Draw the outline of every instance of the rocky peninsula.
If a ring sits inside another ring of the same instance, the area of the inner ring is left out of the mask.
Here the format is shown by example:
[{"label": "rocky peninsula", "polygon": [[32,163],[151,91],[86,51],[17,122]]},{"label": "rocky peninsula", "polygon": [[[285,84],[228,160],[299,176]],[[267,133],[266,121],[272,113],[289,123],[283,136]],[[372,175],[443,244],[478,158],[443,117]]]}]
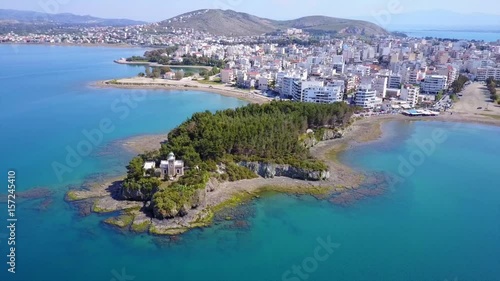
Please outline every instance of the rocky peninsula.
[{"label": "rocky peninsula", "polygon": [[[311,163],[317,160],[325,164],[325,169],[311,169],[315,166],[302,166],[293,162],[273,163],[264,159],[258,161],[249,159],[234,162],[237,166],[251,173],[244,179],[231,180],[232,175],[223,176],[230,173],[233,164],[225,160],[217,164],[216,170],[200,188],[196,188],[182,204],[161,205],[163,201],[157,200],[158,194],[167,193],[178,188],[177,183],[187,184],[187,180],[170,181],[162,182],[151,195],[147,189],[140,188],[131,190],[124,187],[127,180],[126,176],[112,179],[93,184],[85,190],[72,190],[67,193],[66,200],[73,203],[77,206],[82,205],[97,213],[118,213],[118,215],[106,220],[107,224],[137,232],[147,232],[151,234],[175,235],[193,228],[207,226],[211,223],[214,213],[230,206],[236,206],[248,200],[258,197],[264,192],[270,191],[309,195],[323,198],[334,193],[338,194],[354,189],[362,184],[364,177],[337,161],[335,155],[355,143],[378,137],[380,130],[370,122],[361,120],[343,128],[319,129],[315,132],[310,129],[305,133],[300,135],[300,142],[311,155]],[[151,149],[151,139],[158,139],[159,135],[124,141],[120,143],[129,149],[132,142],[137,152],[142,153],[140,143],[148,144],[143,148]],[[175,141],[176,129],[169,134],[175,138],[169,140]]]}]

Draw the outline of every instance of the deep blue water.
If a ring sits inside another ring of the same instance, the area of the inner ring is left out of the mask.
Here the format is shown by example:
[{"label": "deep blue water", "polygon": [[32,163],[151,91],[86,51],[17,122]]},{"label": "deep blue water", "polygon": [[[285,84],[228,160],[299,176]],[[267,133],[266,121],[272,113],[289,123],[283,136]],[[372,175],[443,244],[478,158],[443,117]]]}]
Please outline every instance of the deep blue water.
[{"label": "deep blue water", "polygon": [[[19,46],[17,52],[10,46],[0,46],[0,59],[5,63],[0,70],[1,91],[0,98],[0,172],[6,180],[8,169],[16,169],[19,191],[43,185],[57,192],[48,210],[38,210],[39,201],[26,201],[17,205],[17,274],[7,274],[5,229],[7,205],[0,205],[0,280],[103,280],[108,281],[177,280],[498,280],[500,275],[500,186],[497,182],[500,128],[480,125],[427,122],[394,122],[384,125],[384,139],[355,148],[341,155],[341,160],[365,173],[381,175],[390,180],[382,182],[386,192],[379,196],[364,199],[346,207],[308,197],[277,195],[264,196],[240,208],[243,223],[221,222],[209,228],[191,231],[174,242],[164,238],[122,233],[100,223],[105,216],[80,217],[72,206],[62,201],[69,184],[80,184],[90,175],[98,173],[119,174],[132,156],[111,145],[113,141],[135,135],[165,132],[179,124],[194,112],[241,106],[244,102],[207,93],[150,91],[125,117],[123,110],[112,110],[123,97],[140,98],[142,94],[127,90],[96,89],[88,86],[89,81],[136,75],[138,68],[112,64],[112,59],[143,53],[136,49],[86,48],[34,46]],[[75,148],[83,139],[82,130],[94,130],[106,118],[115,129],[105,134],[101,145],[93,149],[72,172],[64,174],[61,182],[50,165],[55,162],[65,163],[66,146]],[[325,250],[324,243],[333,245]]]},{"label": "deep blue water", "polygon": [[400,30],[404,33],[411,37],[423,38],[425,37],[444,38],[464,40],[483,40],[486,42],[494,42],[500,39],[500,32],[496,32],[486,31],[482,32],[478,31],[470,31],[448,30],[425,30],[410,29],[406,30]]}]

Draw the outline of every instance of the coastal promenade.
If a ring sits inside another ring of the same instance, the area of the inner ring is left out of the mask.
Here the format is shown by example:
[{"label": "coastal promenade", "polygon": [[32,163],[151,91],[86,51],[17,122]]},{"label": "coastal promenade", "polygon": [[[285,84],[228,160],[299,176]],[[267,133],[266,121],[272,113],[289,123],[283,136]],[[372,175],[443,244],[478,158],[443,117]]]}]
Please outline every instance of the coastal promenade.
[{"label": "coastal promenade", "polygon": [[185,78],[179,81],[175,80],[156,79],[140,77],[131,77],[133,78],[128,78],[113,80],[98,81],[92,86],[103,87],[133,89],[146,89],[169,90],[180,90],[185,91],[189,90],[196,91],[201,91],[219,94],[224,96],[233,97],[247,101],[251,103],[255,103],[260,104],[272,101],[272,99],[261,95],[252,93],[251,91],[238,89],[224,84],[204,84],[197,81],[194,81],[190,78]]}]

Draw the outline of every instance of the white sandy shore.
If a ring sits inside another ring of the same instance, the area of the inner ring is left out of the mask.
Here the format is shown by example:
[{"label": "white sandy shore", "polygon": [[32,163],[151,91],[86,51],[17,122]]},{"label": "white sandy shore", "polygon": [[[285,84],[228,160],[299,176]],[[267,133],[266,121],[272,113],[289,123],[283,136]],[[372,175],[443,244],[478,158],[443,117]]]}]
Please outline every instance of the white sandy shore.
[{"label": "white sandy shore", "polygon": [[203,84],[188,78],[179,81],[171,80],[134,77],[131,78],[127,78],[115,80],[98,81],[92,84],[92,86],[107,88],[141,89],[173,90],[181,90],[188,91],[186,90],[209,92],[219,94],[224,96],[233,97],[253,103],[262,104],[271,101],[271,99],[257,94],[253,94],[249,91],[242,90],[220,84]]},{"label": "white sandy shore", "polygon": [[[189,217],[165,221],[151,220],[156,230],[168,234],[186,231],[192,226],[192,222],[205,215],[205,209],[229,202],[234,198],[243,195],[248,197],[257,196],[260,190],[267,188],[279,191],[306,194],[316,194],[323,192],[341,192],[359,187],[364,181],[363,176],[337,160],[338,154],[354,146],[378,139],[382,136],[381,125],[385,122],[397,120],[408,121],[427,121],[479,123],[500,126],[500,111],[479,111],[469,104],[471,99],[477,99],[485,94],[477,87],[469,89],[470,98],[463,99],[456,104],[452,112],[447,112],[435,117],[409,117],[401,115],[389,115],[373,116],[356,121],[346,132],[343,138],[320,143],[311,149],[311,154],[315,157],[324,161],[329,167],[331,176],[330,180],[319,182],[309,182],[280,177],[272,179],[260,178],[235,182],[216,183],[216,189],[207,193],[206,204],[198,210],[191,213]],[[245,93],[212,87],[206,88],[201,86],[209,86],[191,82],[185,88],[184,82],[143,80],[146,78],[132,78],[119,80],[122,85],[109,85],[99,81],[98,86],[109,87],[167,89],[193,89],[212,92],[244,99],[252,103],[268,103],[269,99],[262,97],[250,97]],[[97,209],[110,211],[121,210],[141,205],[123,201],[118,201],[112,198],[109,193],[109,186],[120,178],[114,178],[94,185],[94,190],[72,192],[67,196],[77,200],[81,199],[94,198]],[[120,141],[124,148],[137,153],[141,153],[159,148],[161,142],[167,140],[167,134],[160,135],[140,136]],[[136,210],[134,223],[140,224],[149,220],[145,215]],[[192,88],[194,83],[201,88]]]}]

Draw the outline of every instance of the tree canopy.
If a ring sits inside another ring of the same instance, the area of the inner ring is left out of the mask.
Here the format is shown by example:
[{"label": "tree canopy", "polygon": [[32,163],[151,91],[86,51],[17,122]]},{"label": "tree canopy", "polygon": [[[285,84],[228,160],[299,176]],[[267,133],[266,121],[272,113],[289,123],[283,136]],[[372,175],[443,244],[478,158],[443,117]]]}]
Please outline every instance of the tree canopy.
[{"label": "tree canopy", "polygon": [[[311,171],[326,170],[327,166],[322,162],[311,157],[308,150],[301,139],[308,129],[316,129],[320,131],[326,128],[334,129],[348,124],[354,109],[345,103],[325,104],[282,102],[275,102],[262,105],[252,104],[241,108],[224,110],[213,113],[208,111],[197,113],[169,133],[168,142],[163,144],[159,152],[152,152],[133,159],[128,166],[129,172],[124,188],[141,191],[152,199],[153,212],[157,218],[166,218],[184,214],[189,207],[196,206],[200,198],[200,190],[205,187],[210,177],[219,176],[217,164],[223,162],[226,170],[223,178],[232,181],[256,177],[255,173],[237,164],[242,161],[258,161],[266,163],[285,164]],[[158,188],[158,181],[144,181],[145,174],[143,169],[144,161],[159,161],[167,158],[170,152],[174,152],[189,168],[185,175],[167,188]]]}]

